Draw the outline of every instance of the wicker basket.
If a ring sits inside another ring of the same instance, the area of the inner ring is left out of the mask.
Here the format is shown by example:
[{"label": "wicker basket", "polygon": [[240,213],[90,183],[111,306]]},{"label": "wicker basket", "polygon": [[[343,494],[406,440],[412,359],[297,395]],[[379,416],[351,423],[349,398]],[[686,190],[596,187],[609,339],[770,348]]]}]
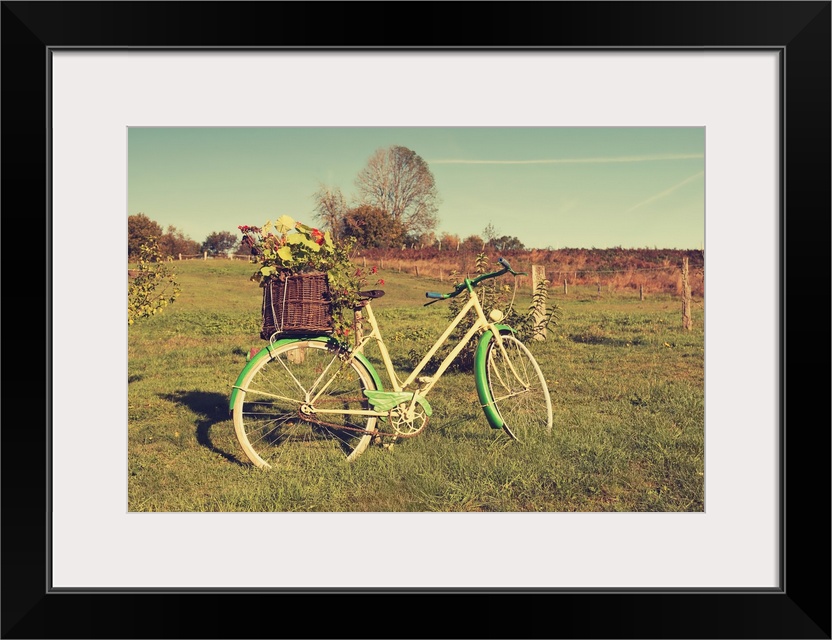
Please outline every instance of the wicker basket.
[{"label": "wicker basket", "polygon": [[264,285],[262,313],[263,321],[260,337],[268,341],[274,334],[327,333],[332,332],[333,324],[330,293],[326,273],[311,273],[295,274],[283,273],[278,276],[269,278]]}]

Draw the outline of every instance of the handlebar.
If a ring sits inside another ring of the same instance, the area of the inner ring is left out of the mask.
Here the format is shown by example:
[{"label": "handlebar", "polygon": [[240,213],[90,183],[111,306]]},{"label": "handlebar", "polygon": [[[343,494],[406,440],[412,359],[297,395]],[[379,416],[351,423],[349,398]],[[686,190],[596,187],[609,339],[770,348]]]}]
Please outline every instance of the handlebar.
[{"label": "handlebar", "polygon": [[504,258],[500,257],[499,259],[498,257],[498,263],[504,266],[504,267],[507,271],[508,272],[515,276],[520,275],[526,275],[525,273],[521,274],[516,273],[518,272],[513,271],[509,264]]},{"label": "handlebar", "polygon": [[464,282],[456,286],[454,290],[450,293],[426,292],[426,297],[433,299],[423,306],[429,305],[441,300],[455,297],[470,287],[477,286],[481,281],[492,278],[498,277],[507,273],[517,276],[528,274],[515,272],[507,261],[501,257],[496,261],[504,267],[498,271],[481,275],[471,280],[466,278]]}]

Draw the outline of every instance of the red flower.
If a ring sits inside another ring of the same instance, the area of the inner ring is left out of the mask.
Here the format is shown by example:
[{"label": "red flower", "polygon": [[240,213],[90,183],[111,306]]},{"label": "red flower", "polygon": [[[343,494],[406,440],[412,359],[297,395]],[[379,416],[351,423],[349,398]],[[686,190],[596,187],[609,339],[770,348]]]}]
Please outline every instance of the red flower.
[{"label": "red flower", "polygon": [[312,238],[318,245],[323,245],[325,239],[324,235],[320,230],[313,228],[311,231]]},{"label": "red flower", "polygon": [[371,270],[371,274],[376,274],[378,270],[376,266],[373,266]]},{"label": "red flower", "polygon": [[385,283],[384,279],[379,279],[376,283],[377,285],[384,286],[385,284]]}]

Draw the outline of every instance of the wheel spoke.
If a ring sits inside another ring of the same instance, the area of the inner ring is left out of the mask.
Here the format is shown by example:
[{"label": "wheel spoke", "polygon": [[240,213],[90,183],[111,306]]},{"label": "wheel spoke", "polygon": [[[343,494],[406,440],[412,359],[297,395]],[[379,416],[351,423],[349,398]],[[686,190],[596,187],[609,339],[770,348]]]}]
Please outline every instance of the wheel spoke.
[{"label": "wheel spoke", "polygon": [[250,394],[273,398],[274,399],[283,401],[289,403],[296,403],[299,405],[302,403],[295,399],[273,393],[260,389],[250,387],[244,390],[246,394]]},{"label": "wheel spoke", "polygon": [[486,371],[490,400],[489,404],[495,408],[501,419],[504,428],[511,437],[522,442],[527,442],[543,434],[550,432],[552,424],[551,398],[542,373],[537,363],[527,347],[513,336],[501,336],[502,346],[494,339],[488,348]]},{"label": "wheel spoke", "polygon": [[[368,409],[368,403],[363,393],[364,389],[375,389],[372,376],[362,363],[356,360],[347,360],[343,366],[332,367],[333,363],[343,362],[339,348],[324,342],[299,340],[274,348],[271,358],[265,358],[257,364],[241,383],[233,411],[235,428],[240,443],[247,457],[255,464],[262,467],[272,466],[279,458],[281,466],[324,464],[329,458],[353,460],[366,448],[375,428],[376,417],[347,415],[338,411]],[[315,406],[331,410],[324,418],[315,416]]]}]

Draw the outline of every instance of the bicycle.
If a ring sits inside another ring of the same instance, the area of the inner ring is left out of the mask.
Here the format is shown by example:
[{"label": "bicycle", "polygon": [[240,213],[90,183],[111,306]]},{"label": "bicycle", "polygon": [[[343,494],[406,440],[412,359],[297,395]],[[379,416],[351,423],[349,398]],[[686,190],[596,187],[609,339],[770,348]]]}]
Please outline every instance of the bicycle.
[{"label": "bicycle", "polygon": [[[240,373],[232,389],[229,404],[238,441],[249,460],[260,468],[318,462],[327,458],[354,461],[371,443],[413,437],[422,432],[433,412],[426,396],[467,344],[479,334],[474,360],[474,374],[478,398],[490,427],[504,430],[511,439],[524,443],[551,433],[553,420],[550,394],[543,374],[535,358],[510,327],[500,323],[505,314],[496,308],[486,317],[475,287],[484,280],[505,275],[527,275],[513,271],[508,262],[500,257],[501,270],[466,279],[449,293],[427,292],[428,305],[468,292],[468,299],[454,319],[403,382],[398,377],[372,309],[371,300],[384,295],[383,291],[361,291],[362,304],[356,309],[356,338],[354,348],[329,335],[273,336],[268,345],[253,356]],[[421,375],[432,358],[473,308],[476,317],[468,330],[430,376]],[[381,378],[363,352],[370,341],[377,344],[392,390],[384,390]],[[365,319],[370,331],[365,334],[362,327]]]}]

